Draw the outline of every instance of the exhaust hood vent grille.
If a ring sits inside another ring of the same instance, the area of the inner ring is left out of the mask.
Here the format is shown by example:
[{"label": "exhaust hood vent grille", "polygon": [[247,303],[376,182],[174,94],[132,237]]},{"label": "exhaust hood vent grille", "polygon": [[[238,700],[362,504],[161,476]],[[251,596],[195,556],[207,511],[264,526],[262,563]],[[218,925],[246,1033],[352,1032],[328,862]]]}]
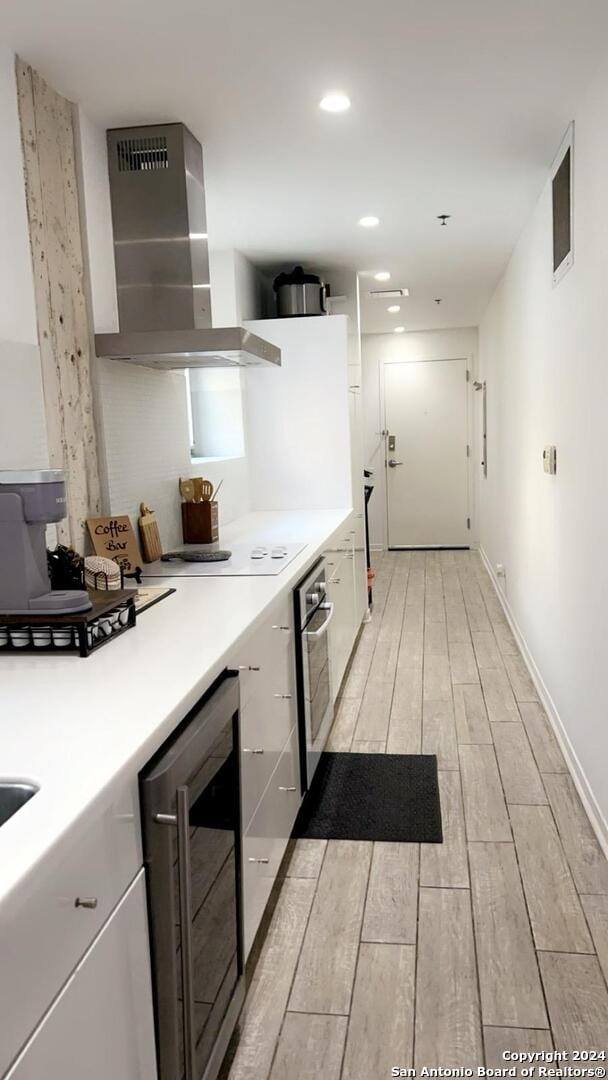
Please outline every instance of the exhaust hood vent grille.
[{"label": "exhaust hood vent grille", "polygon": [[116,145],[118,160],[118,172],[132,172],[149,171],[169,168],[169,161],[167,140],[163,137],[146,137],[119,140]]}]

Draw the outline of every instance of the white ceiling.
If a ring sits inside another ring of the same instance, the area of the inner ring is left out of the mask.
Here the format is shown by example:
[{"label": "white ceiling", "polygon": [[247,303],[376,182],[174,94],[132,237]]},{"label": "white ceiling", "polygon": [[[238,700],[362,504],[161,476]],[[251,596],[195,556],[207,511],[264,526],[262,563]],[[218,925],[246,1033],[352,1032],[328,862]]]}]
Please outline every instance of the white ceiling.
[{"label": "white ceiling", "polygon": [[[204,144],[210,241],[216,246],[234,246],[267,267],[300,261],[367,271],[389,269],[393,285],[411,288],[397,320],[410,329],[476,324],[541,188],[555,152],[578,101],[608,45],[608,4],[603,0],[386,0],[374,5],[364,0],[55,0],[2,0],[2,37],[58,89],[106,127],[181,119]],[[325,90],[343,88],[353,100],[350,113],[325,115],[316,107]],[[364,330],[390,330],[395,321],[382,302],[364,302]],[[379,215],[381,227],[366,231],[356,224],[363,214]],[[447,228],[440,228],[435,215],[445,212],[454,215]]]}]

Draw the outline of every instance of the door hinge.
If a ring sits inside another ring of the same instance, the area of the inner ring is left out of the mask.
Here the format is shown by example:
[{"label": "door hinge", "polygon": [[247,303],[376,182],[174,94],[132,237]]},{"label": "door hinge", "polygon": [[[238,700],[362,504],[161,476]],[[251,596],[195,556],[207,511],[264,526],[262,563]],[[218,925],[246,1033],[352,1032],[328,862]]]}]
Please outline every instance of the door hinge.
[{"label": "door hinge", "polygon": [[466,455],[468,459],[470,457],[471,449],[469,444],[467,444],[466,449]]},{"label": "door hinge", "polygon": [[468,368],[466,371],[466,382],[468,383],[470,380],[470,372]]},{"label": "door hinge", "polygon": [[467,529],[470,530],[471,526],[471,520],[469,516],[467,519]]}]

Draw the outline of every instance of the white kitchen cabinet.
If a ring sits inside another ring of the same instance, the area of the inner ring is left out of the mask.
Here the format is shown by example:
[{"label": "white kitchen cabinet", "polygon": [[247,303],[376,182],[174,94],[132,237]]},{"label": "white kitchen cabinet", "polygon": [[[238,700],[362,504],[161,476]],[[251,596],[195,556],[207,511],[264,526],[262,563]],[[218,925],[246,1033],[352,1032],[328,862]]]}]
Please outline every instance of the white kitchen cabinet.
[{"label": "white kitchen cabinet", "polygon": [[35,1032],[8,1074],[6,1080],[91,1080],[152,1080],[157,1077],[144,871],[142,870],[118,905]]},{"label": "white kitchen cabinet", "polygon": [[272,605],[235,653],[233,666],[239,669],[241,686],[240,723],[241,797],[243,835],[242,852],[245,955],[249,953],[271,892],[301,800],[292,595],[289,589]]},{"label": "white kitchen cabinet", "polygon": [[350,526],[353,530],[354,545],[355,611],[359,626],[367,611],[368,598],[364,487],[363,424],[361,388],[361,369],[349,364],[349,418],[350,422],[353,505],[353,514]]},{"label": "white kitchen cabinet", "polygon": [[[0,1077],[24,1044],[99,932],[143,864],[141,841],[137,776],[130,776],[122,780],[118,778],[111,788],[94,801],[55,847],[33,868],[28,878],[3,903],[0,915]],[[77,902],[84,898],[94,898],[95,907],[86,907]],[[45,798],[43,788],[33,801]]]},{"label": "white kitchen cabinet", "polygon": [[245,833],[273,773],[296,721],[297,711],[295,680],[295,665],[291,592],[285,592],[269,609],[260,622],[237,650],[231,665],[240,671],[240,730],[242,826]]},{"label": "white kitchen cabinet", "polygon": [[249,954],[277,875],[301,802],[300,770],[298,729],[296,724],[293,729],[269,783],[243,838],[243,873],[244,935],[245,957]]},{"label": "white kitchen cabinet", "polygon": [[337,695],[367,607],[366,595],[365,538],[363,519],[353,512],[341,528],[331,537],[325,552],[328,571],[328,597],[334,604],[334,612],[329,631],[330,658],[334,699]]}]

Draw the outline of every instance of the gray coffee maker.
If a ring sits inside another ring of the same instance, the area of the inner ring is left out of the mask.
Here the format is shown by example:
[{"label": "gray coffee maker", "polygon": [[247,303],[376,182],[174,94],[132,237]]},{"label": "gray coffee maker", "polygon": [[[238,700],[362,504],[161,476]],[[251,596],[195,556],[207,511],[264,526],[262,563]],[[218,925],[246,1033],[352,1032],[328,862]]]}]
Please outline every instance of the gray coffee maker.
[{"label": "gray coffee maker", "polygon": [[0,613],[24,615],[55,615],[76,613],[89,610],[92,605],[86,590],[52,591],[47,565],[46,540],[45,532],[47,524],[61,521],[66,515],[66,494],[64,473],[60,470],[40,470],[36,471],[0,471]]}]

